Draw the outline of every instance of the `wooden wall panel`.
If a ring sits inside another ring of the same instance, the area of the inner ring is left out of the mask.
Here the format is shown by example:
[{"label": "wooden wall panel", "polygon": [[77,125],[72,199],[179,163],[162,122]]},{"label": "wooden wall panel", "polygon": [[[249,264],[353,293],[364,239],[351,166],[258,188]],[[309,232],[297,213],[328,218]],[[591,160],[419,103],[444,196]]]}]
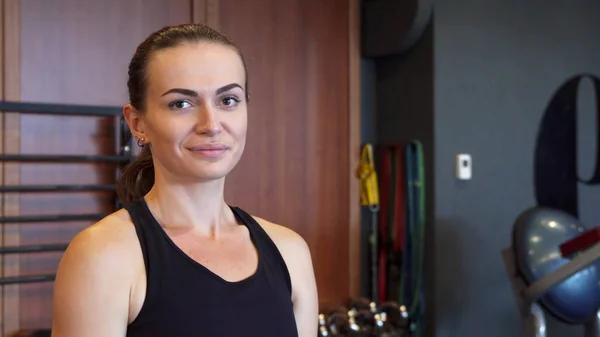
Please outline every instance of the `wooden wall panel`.
[{"label": "wooden wall panel", "polygon": [[[165,25],[191,22],[191,0],[155,0],[135,1],[107,0],[21,0],[21,100],[47,103],[121,105],[127,103],[127,66],[136,46],[151,32]],[[27,154],[114,154],[112,119],[92,117],[66,117],[23,115],[21,119],[21,152]],[[21,214],[63,214],[109,212],[113,209],[112,193],[34,193],[21,195]],[[21,169],[22,184],[81,184],[114,183],[114,171],[112,165],[84,164],[22,164]],[[20,328],[49,327],[51,322],[52,283],[21,285]],[[22,224],[20,230],[22,244],[34,244],[67,242],[79,231],[92,222]],[[25,274],[53,273],[62,254],[57,253],[21,255],[21,272]]]},{"label": "wooden wall panel", "polygon": [[361,255],[360,251],[361,235],[361,222],[360,207],[356,207],[360,198],[360,185],[355,174],[360,162],[361,130],[360,124],[361,114],[361,47],[360,23],[361,11],[361,0],[348,0],[349,5],[348,12],[348,100],[348,125],[349,129],[348,140],[348,152],[349,168],[348,180],[349,192],[347,200],[348,204],[349,258],[349,289],[352,296],[360,295]]},{"label": "wooden wall panel", "polygon": [[[359,208],[356,186],[349,188],[358,182],[351,174],[356,168],[356,156],[351,158],[350,153],[358,153],[358,146],[350,145],[350,131],[349,52],[350,48],[349,13],[351,0],[257,0],[251,1],[219,0],[220,28],[240,46],[248,63],[251,94],[248,141],[245,155],[227,183],[227,201],[241,206],[256,214],[294,229],[306,239],[312,251],[320,296],[321,306],[340,305],[349,295],[357,293],[357,269],[349,266],[359,265],[357,252],[351,252],[350,239],[351,221],[358,221],[350,207]],[[352,119],[355,131],[357,119]],[[353,240],[353,249],[358,248]]]}]

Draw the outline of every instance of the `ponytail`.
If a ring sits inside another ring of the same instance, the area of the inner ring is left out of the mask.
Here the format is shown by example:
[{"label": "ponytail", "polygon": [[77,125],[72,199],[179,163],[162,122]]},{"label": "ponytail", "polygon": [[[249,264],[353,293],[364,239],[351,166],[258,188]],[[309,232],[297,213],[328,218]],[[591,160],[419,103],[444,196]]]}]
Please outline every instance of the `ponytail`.
[{"label": "ponytail", "polygon": [[150,146],[146,144],[136,159],[124,168],[118,181],[117,194],[122,204],[126,206],[137,200],[142,199],[150,190],[154,184],[154,168]]}]

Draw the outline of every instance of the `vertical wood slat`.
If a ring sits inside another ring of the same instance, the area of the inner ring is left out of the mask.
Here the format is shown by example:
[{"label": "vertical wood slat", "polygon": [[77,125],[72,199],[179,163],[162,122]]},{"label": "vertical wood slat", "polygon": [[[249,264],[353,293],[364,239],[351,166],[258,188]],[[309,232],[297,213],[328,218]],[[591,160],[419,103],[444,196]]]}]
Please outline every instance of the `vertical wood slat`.
[{"label": "vertical wood slat", "polygon": [[220,21],[219,0],[192,0],[192,22],[195,23],[207,24],[212,28],[219,30],[220,28]]},{"label": "vertical wood slat", "polygon": [[349,162],[348,169],[350,170],[349,179],[349,213],[348,217],[349,221],[349,286],[350,296],[359,296],[360,290],[361,262],[360,246],[361,238],[360,195],[360,185],[355,171],[358,167],[360,159],[360,116],[361,112],[360,85],[361,78],[360,73],[360,0],[349,0],[349,23],[348,27],[349,49],[348,53],[349,59],[349,150]]},{"label": "vertical wood slat", "polygon": [[220,17],[219,4],[219,0],[206,0],[206,24],[213,28],[214,29],[219,30],[220,28]]},{"label": "vertical wood slat", "polygon": [[206,4],[207,0],[193,0],[191,1],[192,11],[192,17],[191,19],[192,23],[196,23],[205,24],[206,22]]},{"label": "vertical wood slat", "polygon": [[[4,0],[2,4],[2,30],[3,34],[2,53],[2,100],[18,101],[20,93],[20,0]],[[19,309],[20,302],[18,285],[8,285],[3,287],[2,316],[2,337],[15,333],[20,328]],[[20,154],[20,114],[10,112],[3,112],[3,123],[2,127],[3,143],[3,153],[10,154]],[[5,216],[19,216],[19,196],[15,192],[3,195],[2,209]],[[19,163],[4,163],[2,172],[4,185],[18,185],[20,181]],[[2,228],[3,235],[2,246],[19,246],[19,224],[5,224]],[[18,254],[2,256],[2,276],[18,276],[20,271]]]}]

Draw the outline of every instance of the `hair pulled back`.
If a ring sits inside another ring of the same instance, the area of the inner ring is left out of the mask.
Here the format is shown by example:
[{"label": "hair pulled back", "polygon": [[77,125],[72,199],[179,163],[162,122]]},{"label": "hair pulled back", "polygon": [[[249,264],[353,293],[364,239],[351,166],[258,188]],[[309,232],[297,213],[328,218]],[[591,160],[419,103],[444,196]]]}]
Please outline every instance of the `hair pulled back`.
[{"label": "hair pulled back", "polygon": [[[242,54],[236,45],[223,34],[205,25],[199,24],[185,24],[174,26],[167,26],[153,33],[138,46],[129,64],[128,75],[128,88],[130,104],[140,113],[144,113],[146,106],[146,98],[148,82],[148,64],[154,52],[178,46],[185,43],[208,42],[229,46],[237,52],[242,61],[246,75],[245,84],[246,99],[248,99],[248,77],[246,65]],[[122,171],[118,182],[117,193],[122,204],[127,205],[134,201],[144,197],[150,190],[154,184],[154,167],[151,149],[149,145],[144,145],[140,154],[129,164]]]}]

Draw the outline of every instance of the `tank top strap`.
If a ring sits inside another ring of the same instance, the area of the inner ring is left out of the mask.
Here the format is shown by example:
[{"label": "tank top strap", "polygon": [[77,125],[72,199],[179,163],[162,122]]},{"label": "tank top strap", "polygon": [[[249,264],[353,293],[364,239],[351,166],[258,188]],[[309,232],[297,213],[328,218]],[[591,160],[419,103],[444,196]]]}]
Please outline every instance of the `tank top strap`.
[{"label": "tank top strap", "polygon": [[292,286],[288,268],[282,255],[275,243],[261,225],[248,213],[238,207],[229,206],[236,216],[248,229],[250,233],[255,239],[255,243],[256,247],[259,251],[264,252],[263,257],[267,261],[263,261],[269,273],[273,274],[277,274],[284,278],[288,290],[291,296]]},{"label": "tank top strap", "polygon": [[132,203],[125,207],[129,214],[136,231],[137,236],[139,241],[144,261],[146,273],[146,293],[143,310],[150,305],[159,292],[159,287],[161,268],[161,264],[166,258],[160,231],[155,225],[155,221],[151,213],[144,200],[142,199]]}]

